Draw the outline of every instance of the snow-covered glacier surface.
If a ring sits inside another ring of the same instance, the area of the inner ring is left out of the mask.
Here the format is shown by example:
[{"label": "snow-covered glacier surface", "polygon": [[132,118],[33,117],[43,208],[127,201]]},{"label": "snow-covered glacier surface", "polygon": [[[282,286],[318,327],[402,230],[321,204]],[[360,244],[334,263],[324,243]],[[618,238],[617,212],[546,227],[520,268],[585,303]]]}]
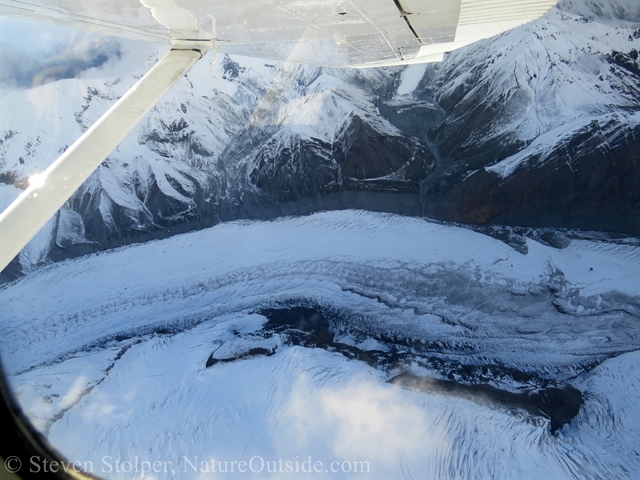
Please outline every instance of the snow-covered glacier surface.
[{"label": "snow-covered glacier surface", "polygon": [[145,244],[131,246],[46,266],[2,287],[1,358],[19,401],[34,423],[65,456],[108,478],[245,478],[636,478],[640,471],[640,427],[637,416],[640,393],[640,248],[635,244],[574,240],[562,251],[528,239],[528,254],[522,255],[504,243],[469,230],[408,217],[358,211],[339,211],[267,221],[238,221]]}]

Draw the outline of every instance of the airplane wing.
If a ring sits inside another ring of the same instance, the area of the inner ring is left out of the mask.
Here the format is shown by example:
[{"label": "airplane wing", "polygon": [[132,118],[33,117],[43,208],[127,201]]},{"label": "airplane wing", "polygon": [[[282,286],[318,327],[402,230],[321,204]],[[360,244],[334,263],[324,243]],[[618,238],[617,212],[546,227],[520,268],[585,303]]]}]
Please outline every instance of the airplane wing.
[{"label": "airplane wing", "polygon": [[[28,17],[117,36],[168,43],[191,36],[201,40],[214,40],[218,51],[262,58],[337,67],[397,65],[441,60],[444,53],[505,31],[538,18],[557,4],[557,0],[234,0],[0,0],[0,15]],[[175,17],[177,11],[188,20],[188,28],[171,31],[158,12],[164,9]]]}]

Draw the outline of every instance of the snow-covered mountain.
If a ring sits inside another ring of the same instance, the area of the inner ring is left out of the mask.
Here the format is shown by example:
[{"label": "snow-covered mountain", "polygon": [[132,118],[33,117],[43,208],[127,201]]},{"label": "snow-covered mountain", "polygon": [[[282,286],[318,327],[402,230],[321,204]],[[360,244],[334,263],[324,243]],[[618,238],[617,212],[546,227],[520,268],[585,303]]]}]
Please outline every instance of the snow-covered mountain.
[{"label": "snow-covered mountain", "polygon": [[[295,203],[336,193],[326,206],[350,206],[339,196],[349,188],[412,192],[413,213],[420,213],[417,195],[420,181],[435,162],[425,140],[406,135],[381,116],[374,103],[381,90],[389,89],[396,71],[331,70],[294,65],[273,65],[253,59],[235,59],[225,56],[213,67],[206,58],[194,67],[127,139],[117,148],[48,226],[20,258],[24,267],[50,257],[54,259],[190,230],[241,217],[271,217],[288,213],[305,213],[319,208],[312,200],[306,208]],[[5,204],[16,196],[30,174],[44,169],[145,72],[161,53],[154,53],[135,73],[108,79],[94,78],[63,80],[30,90],[4,96],[2,154]]]},{"label": "snow-covered mountain", "polygon": [[[442,64],[371,70],[336,70],[224,56],[212,67],[208,57],[197,64],[107,160],[23,253],[13,269],[133,242],[140,242],[239,218],[265,218],[330,209],[361,208],[471,223],[561,227],[640,234],[639,84],[640,6],[633,0],[606,2],[567,0],[540,20],[450,54]],[[3,96],[0,166],[4,204],[16,196],[30,174],[45,168],[139,78],[161,54],[152,46],[121,42],[118,56],[74,79],[63,80]]]},{"label": "snow-covered mountain", "polygon": [[640,47],[640,4],[636,2],[593,2],[565,1],[540,20],[451,54],[441,66],[431,69],[422,82],[423,95],[433,96],[445,112],[444,119],[429,131],[440,155],[439,167],[423,184],[422,200],[427,215],[470,223],[495,223],[592,229],[638,233],[640,229],[638,210],[640,202],[640,65],[637,60]]}]

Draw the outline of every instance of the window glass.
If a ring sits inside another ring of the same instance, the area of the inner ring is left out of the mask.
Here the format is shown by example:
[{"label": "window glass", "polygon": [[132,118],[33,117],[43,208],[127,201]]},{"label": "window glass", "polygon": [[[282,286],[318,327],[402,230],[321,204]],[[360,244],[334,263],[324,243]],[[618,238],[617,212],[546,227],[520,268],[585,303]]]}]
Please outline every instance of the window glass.
[{"label": "window glass", "polygon": [[[567,1],[538,21],[445,55],[443,63],[364,69],[331,68],[209,52],[188,71],[0,275],[0,349],[8,381],[30,421],[70,463],[65,465],[106,478],[371,478],[428,477],[496,478],[577,476],[624,477],[640,469],[637,441],[639,270],[637,211],[638,59],[640,19],[624,1],[617,8]],[[0,209],[5,209],[170,50],[168,46],[0,16],[2,42],[0,98]],[[38,461],[21,468],[47,468]]]}]

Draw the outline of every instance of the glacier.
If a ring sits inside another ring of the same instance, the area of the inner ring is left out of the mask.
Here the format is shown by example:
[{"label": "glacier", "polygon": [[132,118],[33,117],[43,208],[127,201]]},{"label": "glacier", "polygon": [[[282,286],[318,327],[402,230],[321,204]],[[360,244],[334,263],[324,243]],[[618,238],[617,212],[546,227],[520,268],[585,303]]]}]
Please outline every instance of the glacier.
[{"label": "glacier", "polygon": [[[340,211],[266,221],[236,221],[139,245],[127,246],[42,267],[2,287],[0,340],[5,368],[22,408],[59,451],[72,461],[80,461],[105,478],[131,478],[142,473],[117,471],[114,461],[164,462],[172,468],[154,474],[154,478],[231,478],[239,472],[220,472],[225,462],[254,461],[254,478],[283,477],[258,470],[258,460],[342,462],[368,462],[369,472],[340,472],[341,478],[479,478],[632,478],[640,472],[637,412],[639,387],[640,247],[635,243],[576,240],[561,250],[529,239],[526,256],[500,241],[468,229],[410,217],[360,211]],[[482,394],[461,395],[394,384],[391,379],[404,372],[437,382],[449,380],[470,386],[486,383],[502,391],[532,395],[551,385],[564,385],[581,392],[582,402],[576,415],[552,433],[549,417],[502,403]],[[310,307],[326,316],[331,343],[291,341],[312,335],[302,327],[266,330],[273,312]],[[373,355],[380,359],[392,351],[396,361],[383,367],[365,360]],[[215,473],[199,470],[203,461],[220,469]],[[318,475],[298,471],[292,478]]]}]

